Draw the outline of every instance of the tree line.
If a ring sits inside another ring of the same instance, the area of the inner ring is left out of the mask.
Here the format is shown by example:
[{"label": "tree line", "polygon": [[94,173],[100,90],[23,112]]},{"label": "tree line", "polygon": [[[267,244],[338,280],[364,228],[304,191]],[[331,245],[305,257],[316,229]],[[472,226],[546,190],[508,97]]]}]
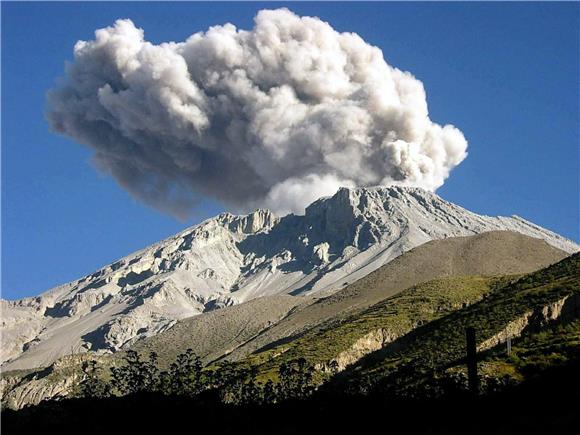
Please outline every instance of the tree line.
[{"label": "tree line", "polygon": [[314,375],[315,369],[303,357],[280,365],[278,372],[278,382],[268,380],[264,382],[257,380],[257,370],[225,361],[210,367],[204,367],[199,357],[190,349],[179,355],[167,370],[160,370],[158,362],[158,355],[152,351],[146,359],[133,349],[126,352],[123,364],[111,367],[109,376],[105,375],[103,367],[94,360],[82,361],[80,379],[73,388],[72,396],[82,398],[102,398],[143,393],[158,393],[177,396],[196,397],[203,393],[210,392],[216,393],[222,402],[238,405],[276,403],[290,399],[301,399],[310,396],[315,389]]}]

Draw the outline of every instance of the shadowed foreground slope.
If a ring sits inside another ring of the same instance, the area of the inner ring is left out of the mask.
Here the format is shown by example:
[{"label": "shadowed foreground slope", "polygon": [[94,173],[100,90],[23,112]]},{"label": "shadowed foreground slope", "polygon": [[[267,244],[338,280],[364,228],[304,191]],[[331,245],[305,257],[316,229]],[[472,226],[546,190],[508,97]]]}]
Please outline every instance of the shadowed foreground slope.
[{"label": "shadowed foreground slope", "polygon": [[99,400],[79,399],[48,403],[18,411],[3,411],[2,428],[5,435],[45,433],[72,434],[184,433],[240,434],[375,433],[388,433],[459,435],[519,434],[526,435],[543,435],[552,433],[573,434],[577,428],[577,405],[580,401],[580,379],[577,375],[578,366],[570,365],[546,372],[540,377],[504,392],[487,397],[476,398],[465,396],[434,400],[390,400],[380,395],[362,396],[317,395],[307,400],[264,406],[230,406],[222,404],[211,396],[193,399],[155,395],[142,395]]}]

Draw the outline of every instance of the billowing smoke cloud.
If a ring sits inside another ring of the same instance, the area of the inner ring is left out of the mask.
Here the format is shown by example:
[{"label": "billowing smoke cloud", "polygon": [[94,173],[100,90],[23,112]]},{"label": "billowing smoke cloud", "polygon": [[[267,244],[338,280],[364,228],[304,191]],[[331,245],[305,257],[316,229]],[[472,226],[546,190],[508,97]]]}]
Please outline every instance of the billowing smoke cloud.
[{"label": "billowing smoke cloud", "polygon": [[330,25],[316,18],[297,16],[286,9],[259,11],[252,31],[239,30],[231,24],[212,27],[204,33],[195,33],[184,42],[154,45],[144,39],[144,32],[128,20],[119,20],[111,27],[95,31],[95,41],[79,41],[74,47],[74,62],[66,66],[66,79],[48,94],[48,117],[53,129],[93,148],[96,166],[114,177],[123,188],[149,205],[182,217],[187,215],[199,197],[206,194],[240,211],[264,205],[280,213],[303,212],[304,206],[320,196],[334,193],[341,186],[406,184],[433,190],[441,186],[451,170],[465,158],[467,144],[462,132],[450,125],[441,126],[429,120],[425,91],[420,80],[385,63],[381,50],[366,43],[357,34],[336,32]]}]

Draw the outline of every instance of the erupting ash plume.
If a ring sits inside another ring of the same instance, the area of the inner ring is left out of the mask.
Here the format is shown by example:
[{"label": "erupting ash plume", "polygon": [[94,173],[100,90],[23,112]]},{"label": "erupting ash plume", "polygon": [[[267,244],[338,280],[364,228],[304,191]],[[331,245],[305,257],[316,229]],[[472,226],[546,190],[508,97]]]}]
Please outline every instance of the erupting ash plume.
[{"label": "erupting ash plume", "polygon": [[93,148],[96,167],[112,175],[123,188],[145,203],[184,218],[201,195],[210,196],[240,211],[264,205],[279,213],[303,212],[304,206],[320,196],[332,194],[341,186],[358,186],[404,184],[436,190],[466,155],[467,143],[461,131],[450,125],[441,126],[429,120],[425,91],[420,80],[385,63],[381,50],[366,43],[357,34],[336,32],[329,24],[313,17],[300,17],[285,9],[259,11],[253,30],[245,31],[228,24],[191,35],[185,42],[153,44],[144,39],[144,32],[128,20],[119,20],[111,27],[97,30],[93,41],[79,41],[74,48],[74,62],[66,66],[66,78],[48,94],[47,115],[53,129]]}]

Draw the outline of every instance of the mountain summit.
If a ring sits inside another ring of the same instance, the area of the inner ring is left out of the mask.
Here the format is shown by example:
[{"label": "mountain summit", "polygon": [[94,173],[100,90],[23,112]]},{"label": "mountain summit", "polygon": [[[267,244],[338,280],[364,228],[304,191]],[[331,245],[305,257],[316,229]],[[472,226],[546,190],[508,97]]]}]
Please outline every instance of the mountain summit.
[{"label": "mountain summit", "polygon": [[518,217],[492,217],[477,215],[420,188],[397,187],[342,188],[334,196],[319,199],[307,207],[303,216],[291,215],[280,218],[265,209],[243,216],[224,213],[100,269],[93,274],[51,290],[39,296],[15,301],[2,301],[2,361],[8,369],[45,365],[66,354],[87,351],[114,351],[140,338],[154,335],[171,327],[177,320],[263,296],[279,294],[324,296],[370,273],[406,251],[431,240],[502,230],[512,231],[541,239],[559,249],[572,254],[580,248],[575,243]]}]

